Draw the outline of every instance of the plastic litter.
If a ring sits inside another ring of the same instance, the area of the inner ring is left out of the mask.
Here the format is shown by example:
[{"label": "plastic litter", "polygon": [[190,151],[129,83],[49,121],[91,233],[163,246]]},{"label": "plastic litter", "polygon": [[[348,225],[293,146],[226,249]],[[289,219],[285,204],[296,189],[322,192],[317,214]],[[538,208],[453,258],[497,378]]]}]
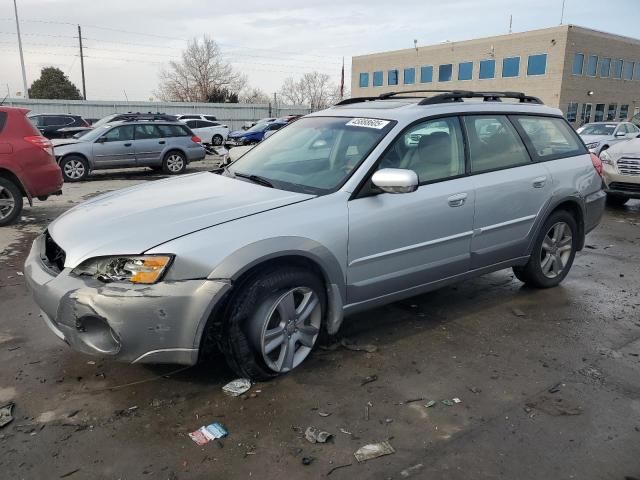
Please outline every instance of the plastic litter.
[{"label": "plastic litter", "polygon": [[455,397],[451,400],[456,404],[458,404],[462,402],[461,398]]},{"label": "plastic litter", "polygon": [[512,307],[512,312],[515,316],[520,317],[524,317],[526,316],[525,312],[518,308],[514,307],[513,309]]},{"label": "plastic litter", "polygon": [[9,403],[0,407],[0,428],[4,427],[13,421],[12,410],[13,412],[14,403]]},{"label": "plastic litter", "polygon": [[251,384],[250,380],[241,378],[232,381],[225,385],[222,389],[225,394],[235,397],[241,395],[247,391],[251,388]]},{"label": "plastic litter", "polygon": [[361,386],[367,385],[366,384],[374,382],[378,380],[378,376],[376,375],[373,375],[365,377],[362,381],[361,384]]},{"label": "plastic litter", "polygon": [[306,466],[311,465],[311,463],[316,459],[312,456],[307,456],[302,458],[302,464]]},{"label": "plastic litter", "polygon": [[450,400],[446,399],[441,401],[442,404],[448,406],[452,406],[455,404]]},{"label": "plastic litter", "polygon": [[215,439],[226,437],[229,433],[227,431],[220,423],[216,422],[206,426],[202,426],[197,430],[193,432],[189,433],[189,437],[198,445],[204,445]]},{"label": "plastic litter", "polygon": [[330,432],[322,431],[315,427],[309,426],[305,432],[305,438],[311,443],[326,443],[328,439],[333,436]]},{"label": "plastic litter", "polygon": [[400,474],[402,477],[407,478],[415,474],[419,471],[424,468],[423,464],[419,463],[401,471]]},{"label": "plastic litter", "polygon": [[353,343],[347,339],[343,338],[340,343],[343,348],[353,351],[364,351],[368,353],[373,353],[377,351],[377,346],[369,344],[365,344],[361,345]]},{"label": "plastic litter", "polygon": [[437,402],[434,400],[430,400],[424,405],[426,408],[430,408],[436,405]]},{"label": "plastic litter", "polygon": [[357,461],[361,463],[371,459],[395,453],[394,449],[388,441],[384,441],[379,443],[366,445],[357,450],[354,454]]}]

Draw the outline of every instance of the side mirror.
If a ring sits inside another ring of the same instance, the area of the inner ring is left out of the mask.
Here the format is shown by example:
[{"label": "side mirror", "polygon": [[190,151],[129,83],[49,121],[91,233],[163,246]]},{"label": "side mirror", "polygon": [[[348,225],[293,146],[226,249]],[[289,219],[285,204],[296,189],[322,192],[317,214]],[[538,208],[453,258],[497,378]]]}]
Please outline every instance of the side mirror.
[{"label": "side mirror", "polygon": [[619,138],[627,136],[625,132],[617,132],[615,135],[615,137]]},{"label": "side mirror", "polygon": [[411,193],[418,189],[418,176],[413,170],[403,169],[386,168],[376,171],[372,177],[372,183],[386,193]]},{"label": "side mirror", "polygon": [[106,141],[106,137],[102,137],[98,138],[95,142],[96,143],[105,143]]},{"label": "side mirror", "polygon": [[640,138],[640,134],[639,133],[636,137],[636,138]]}]

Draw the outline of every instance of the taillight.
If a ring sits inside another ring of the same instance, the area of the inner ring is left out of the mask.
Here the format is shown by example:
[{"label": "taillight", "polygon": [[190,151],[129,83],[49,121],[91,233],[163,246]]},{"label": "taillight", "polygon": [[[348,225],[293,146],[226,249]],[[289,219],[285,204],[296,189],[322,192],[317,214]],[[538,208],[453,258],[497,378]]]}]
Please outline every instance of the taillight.
[{"label": "taillight", "polygon": [[597,155],[593,153],[590,154],[593,166],[600,177],[601,176],[602,176],[603,167],[603,163]]},{"label": "taillight", "polygon": [[195,143],[202,143],[202,141],[200,137],[194,135],[194,136],[191,137],[191,140]]},{"label": "taillight", "polygon": [[37,147],[41,148],[53,156],[53,146],[51,142],[46,138],[42,136],[28,136],[24,137],[25,142],[26,141]]}]

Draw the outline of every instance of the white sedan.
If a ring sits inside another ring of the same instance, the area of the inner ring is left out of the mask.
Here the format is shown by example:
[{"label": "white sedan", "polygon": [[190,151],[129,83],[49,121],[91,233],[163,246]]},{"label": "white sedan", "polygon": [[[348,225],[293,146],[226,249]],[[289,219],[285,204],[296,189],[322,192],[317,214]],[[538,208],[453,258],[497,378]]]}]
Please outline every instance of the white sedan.
[{"label": "white sedan", "polygon": [[227,138],[229,131],[229,126],[217,122],[202,120],[196,120],[191,119],[182,121],[192,130],[194,134],[201,138],[202,143],[216,146],[220,146]]}]

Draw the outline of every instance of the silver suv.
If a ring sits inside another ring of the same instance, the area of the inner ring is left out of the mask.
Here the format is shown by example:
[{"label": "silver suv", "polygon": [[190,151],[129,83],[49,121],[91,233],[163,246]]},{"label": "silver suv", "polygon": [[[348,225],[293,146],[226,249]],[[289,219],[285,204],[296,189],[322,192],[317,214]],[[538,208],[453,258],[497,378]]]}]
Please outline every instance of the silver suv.
[{"label": "silver suv", "polygon": [[132,362],[195,364],[211,344],[219,346],[231,367],[240,375],[261,380],[287,372],[301,364],[314,348],[322,331],[334,335],[347,315],[432,290],[463,279],[510,267],[520,280],[536,288],[556,287],[568,274],[577,251],[583,248],[586,234],[598,225],[604,206],[600,164],[559,112],[524,94],[453,92],[422,98],[388,95],[377,98],[352,99],[294,122],[223,169],[154,182],[97,197],[64,213],[35,241],[25,266],[25,275],[50,329],[77,351]]},{"label": "silver suv", "polygon": [[148,167],[158,170],[162,169],[166,174],[179,174],[185,171],[189,162],[205,159],[206,152],[200,140],[187,126],[180,122],[163,120],[131,120],[127,121],[118,121],[100,125],[76,139],[60,140],[54,143],[54,154],[63,174],[65,181],[70,182],[84,180],[93,170],[134,167]]}]

